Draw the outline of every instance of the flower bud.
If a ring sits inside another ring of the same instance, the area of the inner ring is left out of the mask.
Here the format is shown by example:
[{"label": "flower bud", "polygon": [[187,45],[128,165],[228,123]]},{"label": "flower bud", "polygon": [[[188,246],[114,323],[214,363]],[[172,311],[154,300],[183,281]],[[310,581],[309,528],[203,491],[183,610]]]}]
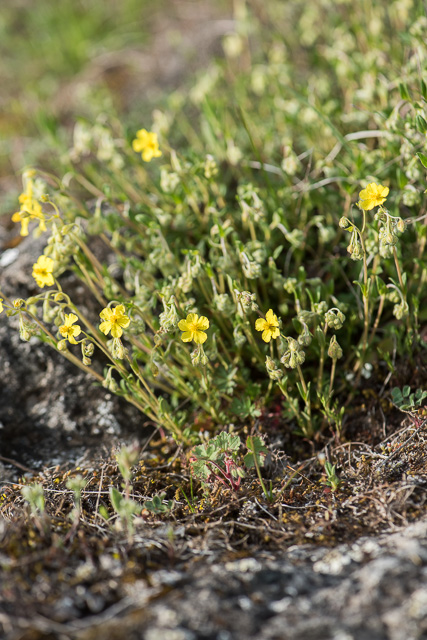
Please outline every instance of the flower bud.
[{"label": "flower bud", "polygon": [[111,347],[111,351],[113,358],[118,359],[123,359],[125,356],[126,351],[120,339],[118,338],[113,338],[113,342]]},{"label": "flower bud", "polygon": [[399,320],[400,320],[407,317],[409,313],[409,308],[407,303],[402,301],[400,304],[396,304],[393,309],[393,315]]},{"label": "flower bud", "polygon": [[399,218],[397,222],[397,230],[402,233],[403,232],[404,232],[406,228],[406,224],[404,220],[400,218]]},{"label": "flower bud", "polygon": [[218,310],[226,315],[230,314],[236,309],[233,302],[228,294],[224,293],[225,294],[218,294],[214,296],[213,301],[215,306]]},{"label": "flower bud", "polygon": [[254,261],[242,261],[242,271],[246,278],[251,279],[255,279],[260,277],[262,273],[262,266],[258,263]]},{"label": "flower bud", "polygon": [[353,230],[353,226],[349,219],[347,217],[343,216],[340,220],[339,222],[339,226],[349,232],[352,232]]},{"label": "flower bud", "polygon": [[325,301],[321,301],[318,303],[314,303],[313,306],[313,311],[318,315],[324,315],[327,311],[327,304]]},{"label": "flower bud", "polygon": [[247,313],[252,310],[252,311],[256,311],[258,309],[258,305],[256,303],[256,295],[247,291],[240,292],[236,291],[237,297],[239,302],[245,313]]},{"label": "flower bud", "polygon": [[360,245],[358,243],[353,246],[353,251],[351,252],[351,256],[352,260],[356,261],[364,259],[363,258],[363,252]]},{"label": "flower bud", "polygon": [[66,339],[63,339],[57,342],[57,349],[60,351],[66,351],[68,350],[67,341]]},{"label": "flower bud", "polygon": [[335,334],[331,339],[330,342],[328,350],[328,356],[334,360],[336,360],[342,357],[343,353],[342,349],[337,341]]},{"label": "flower bud", "polygon": [[202,353],[199,347],[199,346],[192,352],[191,353],[191,361],[194,367],[200,364],[201,364],[201,359]]},{"label": "flower bud", "polygon": [[117,392],[119,388],[118,385],[112,376],[112,368],[109,368],[108,372],[105,378],[102,383],[102,386],[107,389],[113,393]]},{"label": "flower bud", "polygon": [[178,324],[179,318],[173,298],[167,305],[164,301],[164,310],[159,317],[160,325],[163,330],[167,332],[175,328]]},{"label": "flower bud", "polygon": [[283,375],[282,371],[278,368],[276,363],[271,357],[267,356],[266,357],[266,368],[269,378],[273,380],[280,380],[283,376]]},{"label": "flower bud", "polygon": [[345,320],[345,315],[340,311],[336,309],[329,309],[325,315],[325,320],[328,327],[337,330],[341,329]]},{"label": "flower bud", "polygon": [[93,355],[94,351],[94,344],[88,340],[84,340],[82,343],[82,352],[83,356],[90,357]]},{"label": "flower bud", "polygon": [[297,279],[295,278],[291,278],[291,277],[286,279],[283,285],[283,287],[287,293],[292,294],[296,293]]},{"label": "flower bud", "polygon": [[302,346],[308,346],[311,344],[312,340],[312,336],[308,329],[307,325],[303,323],[303,331],[298,337],[298,343]]},{"label": "flower bud", "polygon": [[13,301],[13,305],[15,309],[19,309],[23,307],[26,303],[24,299],[18,298]]},{"label": "flower bud", "polygon": [[305,354],[298,342],[292,338],[287,338],[288,342],[288,350],[284,354],[280,360],[284,365],[287,368],[295,369],[296,367],[304,363],[305,359]]},{"label": "flower bud", "polygon": [[234,329],[233,332],[233,336],[235,343],[238,348],[244,345],[247,341],[247,339],[241,326],[237,325]]}]

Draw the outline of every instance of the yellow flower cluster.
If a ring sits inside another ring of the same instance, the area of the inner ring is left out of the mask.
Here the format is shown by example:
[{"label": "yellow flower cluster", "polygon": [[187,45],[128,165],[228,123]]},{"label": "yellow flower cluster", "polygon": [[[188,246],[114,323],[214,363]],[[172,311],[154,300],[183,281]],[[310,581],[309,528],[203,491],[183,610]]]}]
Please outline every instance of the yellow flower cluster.
[{"label": "yellow flower cluster", "polygon": [[142,158],[146,162],[150,162],[154,158],[160,157],[162,153],[159,148],[159,142],[158,144],[157,134],[153,132],[149,132],[145,129],[140,129],[137,133],[132,145],[134,151],[140,153]]},{"label": "yellow flower cluster", "polygon": [[34,184],[33,177],[36,173],[33,171],[27,171],[24,175],[24,181],[25,189],[23,193],[19,196],[20,210],[12,215],[12,222],[21,222],[21,229],[20,233],[23,237],[28,235],[28,227],[31,220],[35,219],[39,220],[39,230],[43,232],[46,230],[45,217],[42,211],[41,204],[34,197]]}]

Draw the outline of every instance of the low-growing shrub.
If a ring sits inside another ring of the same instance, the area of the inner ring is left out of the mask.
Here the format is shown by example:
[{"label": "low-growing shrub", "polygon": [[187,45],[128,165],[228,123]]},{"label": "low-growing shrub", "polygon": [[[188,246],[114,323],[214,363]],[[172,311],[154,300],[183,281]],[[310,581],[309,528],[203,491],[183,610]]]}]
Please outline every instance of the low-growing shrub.
[{"label": "low-growing shrub", "polygon": [[[153,123],[122,124],[116,119],[76,123],[72,149],[62,157],[57,176],[26,170],[19,211],[12,217],[23,233],[46,233],[46,248],[32,270],[39,291],[26,300],[2,298],[7,315],[17,315],[23,341],[36,335],[89,372],[109,390],[124,397],[179,441],[196,445],[200,433],[259,418],[272,403],[280,400],[285,424],[310,438],[326,428],[341,433],[345,406],[363,379],[393,369],[396,356],[410,357],[424,347],[419,327],[426,320],[426,217],[423,196],[427,151],[426,77],[422,75],[427,22],[417,2],[407,2],[399,13],[398,3],[372,3],[369,17],[359,8],[350,13],[346,2],[337,3],[337,15],[321,20],[322,3],[272,3],[260,17],[240,15],[234,32],[224,40],[225,60],[215,61],[188,93],[173,93],[164,109],[153,112]],[[61,275],[70,269],[85,283],[90,300],[72,300],[61,287]],[[290,19],[295,29],[285,30]],[[344,30],[343,15],[350,19]]]}]

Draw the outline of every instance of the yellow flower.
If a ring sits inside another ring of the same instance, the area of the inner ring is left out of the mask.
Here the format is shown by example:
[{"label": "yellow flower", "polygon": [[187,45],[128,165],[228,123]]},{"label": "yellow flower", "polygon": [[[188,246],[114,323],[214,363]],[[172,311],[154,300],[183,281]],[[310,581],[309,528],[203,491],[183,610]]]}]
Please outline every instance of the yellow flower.
[{"label": "yellow flower", "polygon": [[107,335],[111,331],[112,338],[120,338],[123,333],[123,329],[128,327],[130,323],[130,318],[125,315],[125,309],[124,305],[119,305],[112,309],[107,307],[102,310],[100,314],[101,319],[104,320],[99,326],[100,331]]},{"label": "yellow flower", "polygon": [[359,192],[359,196],[360,200],[357,205],[362,209],[366,211],[370,210],[384,203],[389,193],[389,188],[375,183],[369,183],[366,188]]},{"label": "yellow flower", "polygon": [[209,320],[204,316],[199,316],[193,313],[190,313],[185,320],[183,319],[178,323],[178,327],[183,333],[181,337],[183,342],[191,342],[193,339],[196,344],[203,344],[207,339],[207,335],[205,332],[209,327]]},{"label": "yellow flower", "polygon": [[149,132],[145,129],[140,129],[142,130],[137,131],[136,137],[133,141],[132,146],[135,152],[141,152],[142,158],[145,162],[150,162],[153,158],[162,156],[162,152],[160,151],[157,136],[157,134],[153,132]]},{"label": "yellow flower", "polygon": [[0,298],[0,314],[3,310],[3,306],[2,301],[3,303],[3,298]]},{"label": "yellow flower", "polygon": [[60,334],[65,338],[67,338],[71,344],[77,344],[77,341],[74,339],[81,333],[81,329],[79,325],[72,326],[79,319],[75,314],[71,313],[65,315],[65,320],[64,325],[60,326],[59,329]]},{"label": "yellow flower", "polygon": [[34,184],[32,178],[33,172],[27,172],[24,176],[25,191],[19,196],[20,210],[12,215],[12,222],[21,222],[21,230],[20,234],[23,236],[28,236],[28,228],[29,222],[33,219],[39,219],[39,228],[42,232],[46,230],[45,217],[42,211],[41,204],[33,197],[33,186]]},{"label": "yellow flower", "polygon": [[37,262],[33,266],[33,270],[32,274],[38,285],[42,288],[45,286],[50,286],[55,284],[54,279],[52,273],[54,265],[54,261],[50,258],[43,255],[38,258]]},{"label": "yellow flower", "polygon": [[276,315],[273,313],[272,309],[269,309],[266,315],[265,319],[259,318],[256,320],[255,327],[257,331],[262,331],[262,339],[266,342],[270,342],[271,338],[276,339],[280,335],[279,322]]}]

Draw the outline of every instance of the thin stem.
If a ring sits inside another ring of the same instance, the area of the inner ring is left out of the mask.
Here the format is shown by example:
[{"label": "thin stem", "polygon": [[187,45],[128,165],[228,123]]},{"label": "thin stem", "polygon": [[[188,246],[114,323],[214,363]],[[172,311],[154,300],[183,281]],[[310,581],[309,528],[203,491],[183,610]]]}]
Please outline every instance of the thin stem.
[{"label": "thin stem", "polygon": [[332,361],[332,365],[330,379],[328,396],[327,403],[325,408],[326,412],[329,408],[329,405],[333,390],[333,386],[336,368],[337,359],[335,357]]},{"label": "thin stem", "polygon": [[[320,356],[318,372],[317,389],[317,390],[320,394],[322,387],[323,371],[324,367],[325,353],[325,346],[326,345],[322,344],[320,350]],[[325,338],[327,331],[328,327],[326,321],[325,324],[323,331]]]},{"label": "thin stem", "polygon": [[393,255],[397,273],[399,282],[401,289],[406,301],[405,288],[403,281],[400,267],[398,259],[396,247],[394,245],[393,247]]},{"label": "thin stem", "polygon": [[376,317],[375,321],[373,325],[371,333],[369,338],[368,345],[372,343],[373,340],[379,325],[380,320],[384,306],[385,301],[385,297],[383,294],[380,298],[380,300]]}]

